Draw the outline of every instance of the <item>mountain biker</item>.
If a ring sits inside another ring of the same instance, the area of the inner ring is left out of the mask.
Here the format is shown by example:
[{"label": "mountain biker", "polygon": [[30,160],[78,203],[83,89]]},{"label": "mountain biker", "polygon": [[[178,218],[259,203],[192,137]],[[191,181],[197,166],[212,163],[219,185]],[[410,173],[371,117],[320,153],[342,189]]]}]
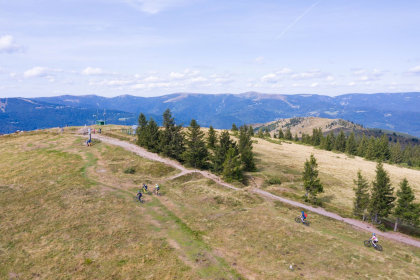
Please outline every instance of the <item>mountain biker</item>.
[{"label": "mountain biker", "polygon": [[137,197],[140,202],[142,195],[141,190],[138,190]]},{"label": "mountain biker", "polygon": [[301,211],[301,216],[300,217],[302,221],[302,223],[304,223],[304,219],[305,220],[307,216],[304,212],[305,211]]},{"label": "mountain biker", "polygon": [[159,188],[158,184],[156,184],[155,187],[156,194],[160,193],[159,192],[160,186]]},{"label": "mountain biker", "polygon": [[146,194],[147,192],[148,185],[147,187],[147,185],[143,183],[142,191],[143,190]]},{"label": "mountain biker", "polygon": [[377,247],[376,246],[375,244],[378,243],[379,239],[378,241],[378,238],[377,238],[375,233],[372,233],[372,236],[370,240],[372,241],[373,246]]}]

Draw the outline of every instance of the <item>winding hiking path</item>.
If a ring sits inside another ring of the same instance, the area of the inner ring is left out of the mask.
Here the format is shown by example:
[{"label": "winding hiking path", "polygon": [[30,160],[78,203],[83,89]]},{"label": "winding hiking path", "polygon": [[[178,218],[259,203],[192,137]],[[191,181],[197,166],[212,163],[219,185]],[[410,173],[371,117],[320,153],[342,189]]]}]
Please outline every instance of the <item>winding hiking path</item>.
[{"label": "winding hiking path", "polygon": [[[205,177],[210,179],[221,185],[234,190],[242,190],[225,182],[215,175],[205,171],[197,170],[191,170],[186,168],[176,161],[164,158],[154,153],[152,153],[136,145],[117,139],[93,133],[92,138],[98,139],[103,142],[121,147],[138,155],[147,159],[164,163],[169,165],[181,171],[182,172],[168,179],[172,179],[191,173],[198,173]],[[372,225],[366,222],[349,218],[344,218],[337,214],[329,212],[322,208],[317,208],[301,203],[271,194],[271,193],[258,189],[251,189],[250,191],[258,194],[262,196],[308,210],[315,213],[346,223],[358,228],[371,232],[373,227]],[[381,232],[380,235],[387,238],[420,248],[420,241],[403,234],[395,232]]]}]

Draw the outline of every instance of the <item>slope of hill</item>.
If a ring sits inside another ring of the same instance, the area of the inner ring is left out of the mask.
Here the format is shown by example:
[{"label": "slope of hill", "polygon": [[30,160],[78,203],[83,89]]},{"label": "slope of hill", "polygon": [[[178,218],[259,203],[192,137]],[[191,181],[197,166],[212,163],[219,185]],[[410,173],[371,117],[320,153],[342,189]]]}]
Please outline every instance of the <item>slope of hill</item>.
[{"label": "slope of hill", "polygon": [[[67,134],[34,132],[18,135],[1,136],[0,149],[2,155],[0,179],[0,201],[2,226],[0,230],[1,278],[41,278],[190,279],[301,279],[382,278],[407,279],[416,278],[420,267],[420,249],[381,238],[383,253],[362,246],[369,234],[325,217],[310,212],[311,227],[297,226],[294,220],[300,209],[262,199],[245,191],[230,190],[198,175],[189,175],[171,179],[179,173],[166,165],[141,158],[132,153],[105,143],[98,143],[88,148],[82,145],[83,139]],[[300,150],[297,161],[286,161],[289,156],[296,153],[293,145],[278,145],[259,140],[255,147],[261,169],[254,174],[257,178],[284,174],[285,188],[299,191],[299,182],[290,176],[300,169],[301,160],[313,151]],[[145,195],[145,204],[134,203],[132,197],[143,182],[161,184],[163,197]],[[330,178],[333,187],[332,173],[321,159],[320,169],[323,181]],[[283,192],[275,185],[262,187],[274,192]],[[334,163],[346,164],[349,160],[337,157]],[[134,174],[123,173],[128,166],[137,170]],[[275,156],[265,159],[272,151],[278,152]],[[382,269],[372,269],[380,263]],[[341,181],[338,173],[334,178]]]},{"label": "slope of hill", "polygon": [[84,96],[64,96],[33,99],[56,104],[128,111],[137,115],[141,112],[148,114],[161,115],[163,111],[169,108],[177,119],[188,121],[194,118],[203,126],[211,125],[218,128],[230,128],[233,122],[238,125],[246,123],[265,123],[275,119],[312,116],[326,118],[339,118],[362,124],[366,127],[388,129],[420,136],[420,93],[416,92],[410,93],[401,93],[389,94],[385,93],[371,94],[348,94],[334,97],[317,95],[287,95],[265,94],[254,92],[239,94],[200,94],[180,93],[148,98],[125,95],[112,98],[106,98],[94,95]]}]

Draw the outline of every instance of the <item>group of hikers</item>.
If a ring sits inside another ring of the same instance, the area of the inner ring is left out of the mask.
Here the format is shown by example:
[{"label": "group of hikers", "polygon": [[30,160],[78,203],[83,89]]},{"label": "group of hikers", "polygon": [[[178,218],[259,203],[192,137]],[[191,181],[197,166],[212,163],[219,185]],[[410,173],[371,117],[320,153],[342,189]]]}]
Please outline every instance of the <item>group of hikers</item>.
[{"label": "group of hikers", "polygon": [[[148,187],[144,182],[143,185],[141,189],[139,191],[138,189],[137,198],[140,202],[142,196],[142,192],[147,194],[148,192]],[[156,195],[160,195],[160,188],[158,184],[155,184],[154,191],[153,191]]]}]

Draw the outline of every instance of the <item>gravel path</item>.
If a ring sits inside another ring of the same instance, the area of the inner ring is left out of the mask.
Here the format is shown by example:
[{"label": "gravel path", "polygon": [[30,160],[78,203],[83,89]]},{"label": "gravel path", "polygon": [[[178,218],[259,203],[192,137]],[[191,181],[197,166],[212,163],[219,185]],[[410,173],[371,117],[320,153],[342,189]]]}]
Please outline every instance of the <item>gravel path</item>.
[{"label": "gravel path", "polygon": [[[199,173],[205,177],[211,179],[219,184],[234,190],[242,190],[225,182],[217,176],[206,171],[194,170],[189,170],[176,161],[160,157],[158,154],[152,153],[136,145],[117,139],[97,134],[93,134],[92,138],[98,139],[106,143],[122,147],[127,150],[147,159],[164,163],[176,168],[182,172],[168,179],[173,179],[189,173]],[[338,220],[369,232],[373,231],[378,232],[372,225],[366,222],[349,218],[344,218],[335,213],[329,212],[324,209],[319,207],[317,208],[301,203],[280,197],[259,189],[253,189],[249,190],[262,196],[308,210],[315,213]],[[403,234],[396,232],[379,232],[379,235],[388,239],[397,241],[420,248],[420,241]]]}]

